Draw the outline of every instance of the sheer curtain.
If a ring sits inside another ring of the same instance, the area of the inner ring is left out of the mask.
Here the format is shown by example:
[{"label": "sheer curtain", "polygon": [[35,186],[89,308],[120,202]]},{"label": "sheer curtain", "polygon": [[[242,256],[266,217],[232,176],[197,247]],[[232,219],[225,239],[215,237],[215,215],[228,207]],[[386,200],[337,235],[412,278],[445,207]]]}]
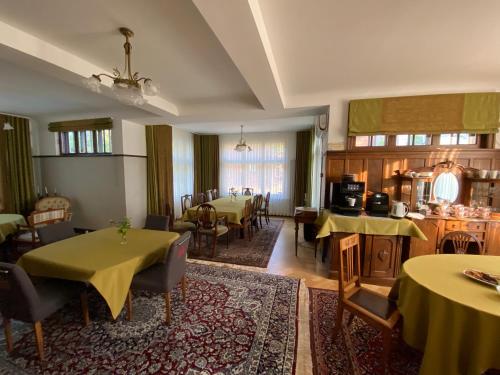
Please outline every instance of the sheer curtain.
[{"label": "sheer curtain", "polygon": [[182,216],[180,197],[186,194],[193,194],[194,180],[194,163],[193,140],[193,134],[173,127],[173,132],[172,136],[173,140],[173,180],[174,202],[174,212],[176,219]]},{"label": "sheer curtain", "polygon": [[240,139],[240,134],[221,135],[219,139],[220,143],[220,193],[227,196],[229,188],[234,187],[240,191],[244,187],[254,188],[254,193],[261,193],[265,195],[269,190],[271,195],[270,213],[274,215],[293,215],[293,172],[295,168],[295,147],[296,137],[295,132],[281,132],[279,133],[255,133],[245,134],[246,143],[252,148],[251,152],[237,152],[233,149]]}]

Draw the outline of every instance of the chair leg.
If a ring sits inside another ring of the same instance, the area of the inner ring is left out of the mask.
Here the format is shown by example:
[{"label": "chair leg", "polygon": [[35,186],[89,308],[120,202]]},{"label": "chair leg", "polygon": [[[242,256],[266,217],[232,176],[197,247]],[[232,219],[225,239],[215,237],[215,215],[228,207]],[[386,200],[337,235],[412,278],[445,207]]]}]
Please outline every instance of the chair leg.
[{"label": "chair leg", "polygon": [[392,334],[391,330],[387,329],[383,330],[383,356],[381,374],[385,374],[387,371],[391,352],[391,348]]},{"label": "chair leg", "polygon": [[228,232],[226,234],[226,247],[228,250],[229,244],[229,229]]},{"label": "chair leg", "polygon": [[181,285],[182,297],[183,301],[186,301],[187,287],[187,282],[186,277],[184,274],[183,277],[181,279]]},{"label": "chair leg", "polygon": [[127,320],[131,321],[132,319],[133,314],[132,305],[132,293],[130,289],[127,294],[126,302],[127,316]]},{"label": "chair leg", "polygon": [[6,318],[3,319],[4,330],[6,342],[6,349],[8,353],[12,352],[13,348],[13,341],[11,327],[11,320]]},{"label": "chair leg", "polygon": [[[214,258],[215,256],[216,250],[216,246],[217,238],[215,233],[212,239],[212,253],[211,257]],[[207,238],[208,240],[208,235]]]},{"label": "chair leg", "polygon": [[83,291],[80,295],[80,299],[82,312],[84,325],[85,327],[89,325],[90,321],[89,315],[88,304],[88,296],[86,291]]},{"label": "chair leg", "polygon": [[347,326],[351,326],[352,323],[355,316],[355,314],[351,313],[347,324],[349,325]]},{"label": "chair leg", "polygon": [[38,321],[34,323],[34,328],[36,345],[39,358],[42,362],[44,359],[44,350],[43,333],[42,326],[40,321]]},{"label": "chair leg", "polygon": [[165,314],[166,318],[165,318],[167,326],[168,325],[170,325],[171,321],[171,294],[170,292],[166,292],[164,298],[165,296]]},{"label": "chair leg", "polygon": [[337,313],[336,323],[334,328],[333,337],[334,341],[341,329],[343,320],[343,307],[342,303],[339,302]]},{"label": "chair leg", "polygon": [[202,237],[201,233],[198,233],[198,253],[201,254],[201,237]]},{"label": "chair leg", "polygon": [[259,219],[261,230],[263,228],[262,223],[262,213],[259,213]]}]

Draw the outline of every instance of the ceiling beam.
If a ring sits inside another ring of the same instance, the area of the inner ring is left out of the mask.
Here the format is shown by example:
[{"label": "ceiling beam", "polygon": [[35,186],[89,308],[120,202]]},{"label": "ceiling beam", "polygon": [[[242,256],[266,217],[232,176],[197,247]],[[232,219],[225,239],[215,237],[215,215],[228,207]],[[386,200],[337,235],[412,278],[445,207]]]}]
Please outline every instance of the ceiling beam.
[{"label": "ceiling beam", "polygon": [[192,0],[223,46],[265,110],[279,110],[285,108],[282,86],[259,5],[257,0],[238,1],[228,0]]}]

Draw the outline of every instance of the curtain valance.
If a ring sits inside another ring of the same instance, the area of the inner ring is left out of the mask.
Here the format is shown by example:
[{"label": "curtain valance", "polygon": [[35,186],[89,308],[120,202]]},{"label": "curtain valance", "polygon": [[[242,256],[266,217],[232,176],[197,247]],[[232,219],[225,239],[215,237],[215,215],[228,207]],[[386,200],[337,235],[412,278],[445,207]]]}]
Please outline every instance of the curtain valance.
[{"label": "curtain valance", "polygon": [[78,120],[55,122],[49,123],[48,127],[49,131],[53,132],[70,131],[98,130],[108,129],[112,129],[113,125],[112,119],[108,117],[109,118],[102,118],[90,119]]},{"label": "curtain valance", "polygon": [[447,132],[462,132],[482,134],[498,132],[499,118],[500,95],[496,93],[463,93],[461,94],[446,94],[354,100],[350,102],[349,111],[349,135],[394,134],[433,134]]}]

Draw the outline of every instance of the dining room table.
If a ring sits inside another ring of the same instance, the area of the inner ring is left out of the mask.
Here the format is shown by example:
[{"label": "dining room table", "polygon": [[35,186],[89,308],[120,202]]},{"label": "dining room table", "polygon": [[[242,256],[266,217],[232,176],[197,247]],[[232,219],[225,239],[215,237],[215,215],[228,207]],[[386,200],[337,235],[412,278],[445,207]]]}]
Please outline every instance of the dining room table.
[{"label": "dining room table", "polygon": [[403,338],[407,344],[423,352],[423,356],[420,371],[420,375],[441,374],[479,375],[490,369],[500,369],[500,294],[494,286],[485,284],[465,276],[463,270],[472,269],[495,275],[500,274],[500,257],[496,256],[457,254],[440,254],[414,257],[404,262],[399,279],[399,286],[397,304],[403,318]]},{"label": "dining room table", "polygon": [[46,277],[85,282],[92,285],[100,294],[108,305],[114,320],[119,315],[124,305],[134,274],[135,274],[162,260],[172,243],[179,237],[179,233],[142,229],[128,229],[125,244],[115,226],[79,235],[40,247],[23,255],[17,262],[30,276]]},{"label": "dining room table", "polygon": [[16,214],[12,214],[6,213],[8,214],[0,214],[0,243],[2,243],[6,240],[9,235],[16,233],[18,225],[26,225],[26,220],[22,215]]},{"label": "dining room table", "polygon": [[[241,227],[241,220],[244,216],[244,212],[245,202],[253,197],[251,196],[239,195],[241,196],[224,197],[213,200],[208,203],[215,207],[217,215],[220,217],[225,216],[227,220],[229,226]],[[186,221],[192,221],[196,220],[197,216],[197,212],[199,205],[190,208],[185,211],[183,218]]]}]

